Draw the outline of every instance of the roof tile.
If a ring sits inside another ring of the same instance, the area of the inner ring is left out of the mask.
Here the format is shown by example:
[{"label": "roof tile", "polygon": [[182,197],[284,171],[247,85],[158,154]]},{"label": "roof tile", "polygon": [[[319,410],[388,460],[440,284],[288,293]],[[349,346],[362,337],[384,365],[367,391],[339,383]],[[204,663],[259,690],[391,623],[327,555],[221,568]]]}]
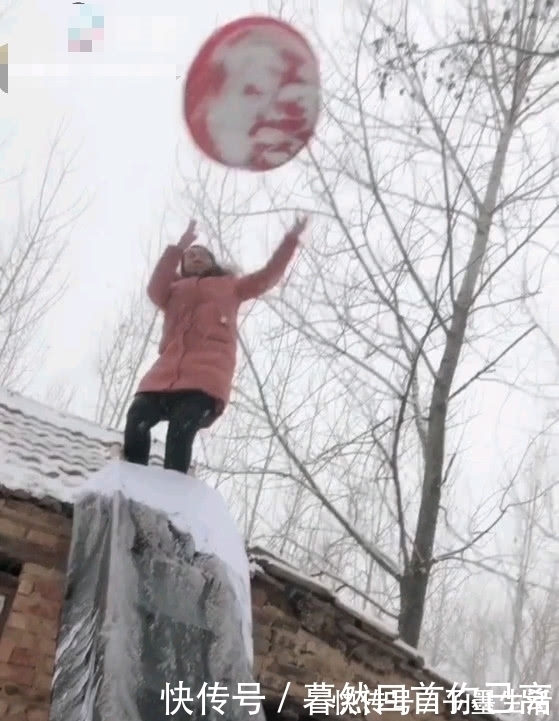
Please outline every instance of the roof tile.
[{"label": "roof tile", "polygon": [[[71,502],[88,475],[99,470],[114,456],[122,442],[122,433],[116,430],[105,429],[94,423],[53,409],[5,389],[0,389],[0,484],[12,489],[25,491],[38,498],[47,496],[63,502]],[[161,442],[154,440],[151,463],[158,465],[163,464],[163,451]]]}]

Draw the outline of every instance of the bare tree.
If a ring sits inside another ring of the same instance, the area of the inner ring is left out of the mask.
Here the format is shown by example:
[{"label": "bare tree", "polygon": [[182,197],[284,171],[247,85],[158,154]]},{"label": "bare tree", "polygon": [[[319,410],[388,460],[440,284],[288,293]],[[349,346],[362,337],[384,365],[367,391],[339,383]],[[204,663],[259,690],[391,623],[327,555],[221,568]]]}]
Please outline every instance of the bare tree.
[{"label": "bare tree", "polygon": [[[241,340],[245,362],[237,384],[236,409],[253,415],[268,431],[266,456],[247,449],[242,474],[269,478],[269,485],[293,494],[294,483],[301,485],[295,514],[287,508],[281,545],[301,559],[301,545],[324,551],[333,568],[342,560],[348,586],[376,591],[389,614],[398,613],[400,636],[412,646],[418,645],[432,574],[442,563],[480,563],[479,554],[494,539],[495,529],[512,507],[510,482],[497,480],[477,509],[466,508],[455,488],[468,453],[461,443],[473,387],[482,383],[520,384],[507,374],[507,359],[514,358],[536,329],[520,312],[526,291],[518,279],[534,245],[546,242],[544,231],[557,211],[557,161],[553,130],[540,131],[542,121],[552,121],[558,86],[554,79],[556,7],[534,0],[497,7],[482,0],[449,6],[441,30],[408,6],[384,10],[369,2],[355,15],[354,32],[348,31],[352,57],[321,47],[327,61],[325,123],[299,177],[284,190],[267,177],[261,186],[270,197],[235,200],[231,182],[223,178],[197,203],[220,235],[240,235],[253,220],[264,226],[275,213],[311,209],[314,216],[313,239],[300,258],[284,292],[268,304],[272,315],[265,337],[259,319],[249,319]],[[274,362],[267,360],[246,342],[255,331]],[[307,522],[306,540],[290,535]],[[429,43],[417,39],[431,25]],[[498,571],[498,564],[485,563],[485,570]],[[436,542],[442,519],[445,534]]]},{"label": "bare tree", "polygon": [[[401,638],[417,646],[429,597],[453,600],[456,619],[465,617],[458,601],[466,572],[489,573],[515,587],[513,568],[502,569],[503,554],[488,552],[501,524],[517,505],[513,492],[517,477],[497,479],[475,506],[467,505],[459,486],[471,460],[463,441],[475,385],[500,382],[514,388],[524,381],[506,367],[533,337],[536,324],[518,312],[527,296],[537,297],[542,283],[527,287],[519,281],[523,265],[539,266],[534,247],[548,244],[544,233],[557,211],[555,134],[539,137],[541,117],[551,119],[558,91],[553,78],[555,9],[536,0],[496,8],[483,0],[450,7],[443,30],[408,7],[381,10],[369,2],[355,14],[342,67],[326,46],[325,120],[312,152],[298,164],[300,174],[283,189],[271,175],[260,180],[214,170],[202,161],[194,177],[183,177],[185,214],[198,216],[211,242],[227,260],[252,253],[247,239],[260,238],[270,251],[294,211],[313,211],[313,238],[300,255],[285,290],[270,299],[265,313],[254,310],[241,322],[241,358],[231,410],[202,440],[207,472],[228,494],[249,542],[263,542],[374,611],[398,620]],[[140,311],[137,297],[131,302],[104,351],[98,421],[119,425],[142,363],[152,356],[153,315]],[[439,627],[435,655],[442,656],[447,643]],[[432,38],[423,44],[411,32],[427,34]]]},{"label": "bare tree", "polygon": [[[61,299],[67,284],[59,272],[59,262],[66,248],[71,229],[86,207],[84,195],[63,204],[63,195],[69,185],[76,154],[65,157],[63,150],[63,129],[61,125],[52,141],[36,195],[32,201],[25,201],[23,185],[24,173],[5,181],[0,187],[0,193],[4,193],[5,212],[0,243],[0,385],[13,389],[22,390],[30,373],[36,366],[28,353],[31,344],[47,313]],[[8,197],[8,193],[16,185],[18,191],[14,199]]]},{"label": "bare tree", "polygon": [[67,383],[58,381],[48,386],[44,394],[44,403],[63,412],[69,411],[75,399],[77,390],[75,386],[68,386]]},{"label": "bare tree", "polygon": [[141,370],[149,357],[155,343],[155,332],[159,325],[156,310],[148,306],[145,297],[145,290],[142,288],[132,294],[118,314],[117,319],[108,336],[104,340],[98,353],[97,364],[100,384],[95,415],[95,421],[107,427],[118,428],[122,425],[126,411],[139,379]]},{"label": "bare tree", "polygon": [[10,13],[13,9],[16,4],[16,0],[6,0],[0,4],[0,20],[4,21],[10,19]]},{"label": "bare tree", "polygon": [[101,341],[96,360],[99,384],[95,414],[95,420],[102,425],[120,429],[125,419],[126,412],[142,373],[156,354],[157,344],[157,334],[162,328],[158,311],[148,299],[146,291],[148,278],[152,270],[151,251],[160,252],[167,235],[165,227],[167,210],[162,216],[158,231],[157,243],[152,243],[146,250],[146,264],[143,276],[135,289],[124,300],[123,304],[109,324],[109,331]]},{"label": "bare tree", "polygon": [[[551,686],[549,716],[554,718],[559,710],[558,701],[553,692],[559,678],[559,600],[557,547],[547,532],[552,522],[559,486],[556,480],[556,457],[547,433],[532,450],[522,475],[513,493],[515,505],[509,521],[499,535],[502,548],[502,564],[507,573],[485,585],[482,593],[456,598],[453,606],[459,610],[460,622],[452,624],[445,623],[442,632],[448,647],[447,658],[452,659],[452,673],[479,688],[486,687],[487,680],[493,683],[508,682],[518,693],[520,688],[534,683]],[[462,650],[459,654],[452,654],[452,647]]]}]

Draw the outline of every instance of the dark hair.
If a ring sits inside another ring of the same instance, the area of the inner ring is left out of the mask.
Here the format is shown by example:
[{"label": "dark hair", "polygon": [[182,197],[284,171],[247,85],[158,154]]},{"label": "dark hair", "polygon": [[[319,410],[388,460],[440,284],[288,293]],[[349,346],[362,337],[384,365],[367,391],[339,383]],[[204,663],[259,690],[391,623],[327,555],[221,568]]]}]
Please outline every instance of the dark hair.
[{"label": "dark hair", "polygon": [[180,271],[181,277],[185,278],[188,277],[196,277],[200,279],[207,277],[221,277],[234,274],[233,270],[219,264],[215,256],[209,249],[204,246],[198,245],[193,245],[189,247],[199,247],[204,249],[209,256],[212,262],[212,267],[202,273],[185,273],[184,270],[183,259],[181,256]]}]

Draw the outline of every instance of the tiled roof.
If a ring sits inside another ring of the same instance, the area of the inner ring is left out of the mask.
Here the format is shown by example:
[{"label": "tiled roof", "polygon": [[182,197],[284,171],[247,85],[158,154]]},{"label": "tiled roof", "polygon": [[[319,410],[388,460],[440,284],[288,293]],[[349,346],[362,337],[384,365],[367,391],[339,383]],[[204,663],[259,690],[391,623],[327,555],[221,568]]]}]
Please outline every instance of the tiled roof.
[{"label": "tiled roof", "polygon": [[[117,430],[107,430],[92,422],[50,408],[40,403],[0,388],[0,484],[13,490],[26,491],[38,498],[49,497],[65,502],[72,502],[74,495],[89,474],[98,470],[112,457],[119,455],[123,435]],[[152,463],[162,465],[162,443],[154,441],[152,447]]]}]

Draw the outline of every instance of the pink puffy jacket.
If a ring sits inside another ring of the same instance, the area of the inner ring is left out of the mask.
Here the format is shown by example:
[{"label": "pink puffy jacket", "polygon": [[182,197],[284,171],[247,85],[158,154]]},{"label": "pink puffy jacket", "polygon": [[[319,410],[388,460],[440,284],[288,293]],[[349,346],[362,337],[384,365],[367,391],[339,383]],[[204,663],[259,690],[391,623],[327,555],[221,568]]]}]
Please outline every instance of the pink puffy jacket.
[{"label": "pink puffy jacket", "polygon": [[148,285],[148,296],[164,313],[163,331],[159,349],[159,357],[140,382],[137,392],[154,391],[201,390],[216,399],[216,412],[205,425],[210,425],[224,410],[229,401],[236,364],[237,342],[237,315],[242,302],[257,298],[275,286],[281,279],[298,245],[298,238],[288,233],[265,267],[254,273],[240,277],[230,275],[202,278],[190,277],[182,278],[177,271],[183,252],[176,246],[168,246],[159,260]]}]

